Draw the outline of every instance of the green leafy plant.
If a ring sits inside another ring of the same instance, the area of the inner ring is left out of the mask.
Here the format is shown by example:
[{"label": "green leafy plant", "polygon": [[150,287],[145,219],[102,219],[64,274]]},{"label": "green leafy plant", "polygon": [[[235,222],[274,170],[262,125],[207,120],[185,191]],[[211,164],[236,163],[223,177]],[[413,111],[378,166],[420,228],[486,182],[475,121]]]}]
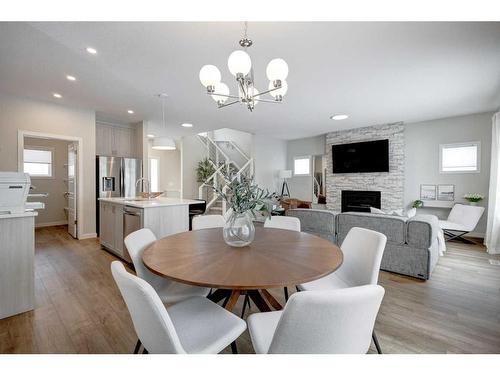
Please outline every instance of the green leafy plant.
[{"label": "green leafy plant", "polygon": [[421,200],[415,200],[413,203],[412,207],[415,208],[419,208],[423,207],[423,201]]},{"label": "green leafy plant", "polygon": [[208,158],[206,158],[198,162],[198,165],[196,169],[197,178],[197,182],[202,183],[203,183],[215,172],[215,168],[214,167]]},{"label": "green leafy plant", "polygon": [[231,180],[226,189],[220,185],[212,188],[220,197],[226,201],[228,205],[232,210],[234,214],[241,214],[249,212],[255,217],[255,211],[260,211],[265,215],[270,217],[276,194],[263,189],[253,182],[253,179],[243,176],[239,176]]},{"label": "green leafy plant", "polygon": [[468,200],[467,201],[476,203],[484,199],[484,196],[480,194],[476,193],[469,193],[465,195],[464,194],[464,199]]}]

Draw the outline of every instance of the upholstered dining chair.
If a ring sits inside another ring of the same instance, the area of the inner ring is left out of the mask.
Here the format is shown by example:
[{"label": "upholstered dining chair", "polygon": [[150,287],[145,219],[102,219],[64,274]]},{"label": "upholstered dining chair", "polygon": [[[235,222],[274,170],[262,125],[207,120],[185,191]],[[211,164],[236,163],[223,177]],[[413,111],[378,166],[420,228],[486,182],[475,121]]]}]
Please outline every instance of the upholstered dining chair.
[{"label": "upholstered dining chair", "polygon": [[248,318],[248,326],[253,346],[257,354],[300,354],[335,354],[339,353],[352,354],[365,354],[369,349],[374,325],[385,291],[380,285],[365,285],[357,287],[329,291],[303,292],[293,294],[282,311],[277,311],[251,314]]},{"label": "upholstered dining chair", "polygon": [[213,228],[224,227],[225,223],[225,218],[221,215],[200,215],[193,218],[192,227],[193,230],[206,229]]},{"label": "upholstered dining chair", "polygon": [[115,260],[111,265],[112,274],[129,310],[135,330],[144,347],[144,353],[163,353],[180,354],[184,353],[213,354],[218,353],[231,344],[234,354],[236,350],[235,340],[247,329],[245,321],[204,297],[192,297],[166,308],[153,287],[144,280],[127,272],[121,262]]},{"label": "upholstered dining chair", "polygon": [[[267,228],[283,229],[288,230],[300,232],[301,230],[301,225],[300,221],[297,217],[285,216],[272,216],[271,218],[267,218],[264,223],[264,227]],[[285,301],[288,301],[288,288],[284,286]]]},{"label": "upholstered dining chair", "polygon": [[445,220],[439,220],[439,224],[446,237],[446,241],[454,240],[455,239],[467,243],[475,244],[474,242],[462,237],[466,234],[473,231],[477,225],[485,210],[485,208],[480,206],[475,206],[460,204],[456,203],[452,208],[447,219]]},{"label": "upholstered dining chair", "polygon": [[125,245],[132,260],[137,276],[146,281],[155,289],[163,303],[175,303],[190,297],[197,296],[207,296],[209,292],[209,288],[197,287],[172,281],[154,274],[146,268],[142,260],[143,253],[146,248],[156,241],[156,237],[150,229],[143,228],[128,235],[124,240]]},{"label": "upholstered dining chair", "polygon": [[[364,228],[352,227],[348,233],[341,246],[342,251],[344,256],[343,263],[337,271],[317,280],[297,286],[299,291],[317,291],[334,290],[365,285],[376,285],[378,281],[380,266],[387,239],[384,234]],[[378,352],[382,353],[376,334],[373,331],[373,339]]]}]

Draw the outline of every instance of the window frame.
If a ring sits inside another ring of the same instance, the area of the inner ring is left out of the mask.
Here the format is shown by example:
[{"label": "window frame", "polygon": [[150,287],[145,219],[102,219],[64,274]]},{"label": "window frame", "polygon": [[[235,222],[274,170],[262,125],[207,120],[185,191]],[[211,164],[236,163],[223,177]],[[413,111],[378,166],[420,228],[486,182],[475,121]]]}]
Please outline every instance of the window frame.
[{"label": "window frame", "polygon": [[[161,161],[159,157],[149,157],[149,172],[148,170],[149,176],[149,180],[151,185],[150,187],[150,191],[152,192],[161,191],[160,187],[161,183],[161,177],[160,173],[161,173],[160,165]],[[153,190],[152,181],[152,165],[151,160],[153,160],[153,159],[157,161],[157,168],[156,166],[157,174],[158,185],[156,191],[154,188]]]},{"label": "window frame", "polygon": [[[299,176],[297,177],[304,176],[312,176],[311,169],[311,155],[308,155],[304,156],[295,156],[293,159],[293,176]],[[307,174],[297,173],[296,172],[295,164],[296,160],[300,160],[302,159],[307,159],[308,161],[309,169],[308,167],[308,172]]]},{"label": "window frame", "polygon": [[[444,144],[439,144],[439,174],[460,174],[464,173],[468,174],[473,173],[481,173],[481,141],[471,141],[469,142],[463,142]],[[453,148],[468,147],[466,146],[476,146],[476,161],[477,161],[475,170],[443,171],[443,150]]]},{"label": "window frame", "polygon": [[[31,179],[54,179],[56,178],[55,173],[55,149],[54,147],[46,146],[26,145],[25,143],[23,150],[23,163],[22,165],[23,169],[23,173],[27,173],[28,172],[24,172],[24,167],[25,163],[27,163],[24,157],[24,151],[26,150],[47,151],[51,153],[50,174],[50,176],[46,175],[35,175],[29,174]],[[37,163],[40,164],[49,164],[47,163]]]}]

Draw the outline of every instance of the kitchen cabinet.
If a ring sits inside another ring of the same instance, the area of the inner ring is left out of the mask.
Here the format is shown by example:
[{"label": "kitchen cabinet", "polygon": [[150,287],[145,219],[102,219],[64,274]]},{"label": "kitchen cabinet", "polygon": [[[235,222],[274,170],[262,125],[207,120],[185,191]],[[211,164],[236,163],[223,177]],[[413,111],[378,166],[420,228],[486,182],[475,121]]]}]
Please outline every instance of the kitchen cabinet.
[{"label": "kitchen cabinet", "polygon": [[123,241],[123,206],[121,205],[108,202],[100,201],[100,242],[101,246],[114,253],[121,258],[127,261],[131,261],[125,248]]},{"label": "kitchen cabinet", "polygon": [[136,157],[136,134],[135,129],[121,126],[115,126],[107,124],[96,123],[96,154],[102,156]]}]

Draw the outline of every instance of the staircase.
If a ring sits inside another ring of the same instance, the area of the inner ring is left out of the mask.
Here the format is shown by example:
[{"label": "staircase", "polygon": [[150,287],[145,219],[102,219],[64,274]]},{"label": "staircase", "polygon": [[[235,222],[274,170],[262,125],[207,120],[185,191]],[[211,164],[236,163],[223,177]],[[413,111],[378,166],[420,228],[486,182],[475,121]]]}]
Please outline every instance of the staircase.
[{"label": "staircase", "polygon": [[213,190],[211,187],[220,186],[224,190],[233,179],[241,176],[252,177],[254,170],[254,164],[253,159],[249,157],[232,141],[214,141],[208,133],[201,133],[196,136],[206,150],[206,156],[216,171],[199,186],[199,199],[205,199],[207,202],[206,214],[223,214],[227,211],[226,204]]}]

